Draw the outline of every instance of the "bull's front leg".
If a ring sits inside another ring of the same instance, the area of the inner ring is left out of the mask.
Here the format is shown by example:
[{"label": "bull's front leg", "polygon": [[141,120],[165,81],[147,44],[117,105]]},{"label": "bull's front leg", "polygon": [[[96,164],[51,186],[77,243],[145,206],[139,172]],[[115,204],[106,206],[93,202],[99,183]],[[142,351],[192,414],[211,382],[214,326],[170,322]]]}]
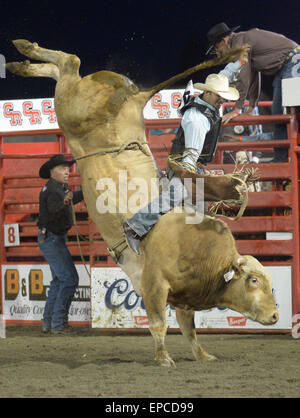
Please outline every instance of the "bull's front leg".
[{"label": "bull's front leg", "polygon": [[197,338],[194,319],[194,310],[183,310],[176,307],[176,318],[181,330],[183,335],[187,338],[192,347],[192,351],[194,356],[197,361],[209,361],[216,360],[216,357],[207,353],[201,346],[198,341]]},{"label": "bull's front leg", "polygon": [[166,321],[166,307],[168,292],[169,291],[168,286],[163,284],[163,280],[159,280],[156,276],[156,279],[148,277],[145,279],[143,287],[143,298],[149,321],[149,327],[155,343],[155,361],[158,365],[167,367],[176,366],[165,347],[165,338],[167,330]]}]

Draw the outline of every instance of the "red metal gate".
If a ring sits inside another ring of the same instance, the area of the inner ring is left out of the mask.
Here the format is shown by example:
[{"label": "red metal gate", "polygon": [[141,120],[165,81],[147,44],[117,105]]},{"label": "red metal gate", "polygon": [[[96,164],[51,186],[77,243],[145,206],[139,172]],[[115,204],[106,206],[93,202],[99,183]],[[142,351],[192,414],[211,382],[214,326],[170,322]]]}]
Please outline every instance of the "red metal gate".
[{"label": "red metal gate", "polygon": [[[298,131],[298,121],[300,117],[295,108],[291,108],[291,114],[283,115],[249,116],[241,115],[226,126],[282,123],[287,125],[288,138],[279,141],[271,140],[266,141],[232,142],[219,142],[215,161],[207,166],[211,169],[222,169],[227,173],[231,173],[234,168],[234,164],[223,164],[224,151],[238,151],[242,150],[261,151],[273,151],[274,147],[279,148],[289,148],[289,162],[281,163],[246,164],[245,167],[258,168],[261,175],[260,180],[272,182],[272,191],[249,192],[249,202],[244,216],[238,221],[227,221],[236,239],[238,251],[242,254],[250,254],[256,257],[265,265],[283,265],[292,266],[293,315],[300,313],[300,221],[299,204],[300,196],[299,187],[300,135]],[[151,130],[158,129],[168,132],[178,128],[181,119],[146,121],[146,132],[150,147],[160,167],[165,169],[167,153],[170,148],[174,133],[168,133],[159,136],[150,134]],[[293,234],[292,240],[268,240],[264,237],[267,232],[289,232]],[[271,105],[265,102],[261,105]],[[232,106],[229,102],[226,106]]]},{"label": "red metal gate", "polygon": [[[237,222],[227,221],[237,241],[238,250],[242,254],[251,254],[258,258],[264,265],[292,265],[293,315],[300,313],[300,264],[299,179],[299,154],[300,150],[297,115],[295,109],[291,109],[291,114],[276,116],[240,116],[229,125],[280,123],[287,124],[288,138],[280,141],[267,141],[219,143],[215,161],[208,167],[214,169],[223,168],[227,174],[233,171],[233,164],[223,164],[224,151],[253,150],[271,150],[275,147],[285,147],[289,148],[290,163],[267,163],[255,165],[261,171],[261,180],[272,182],[271,191],[253,192],[249,194],[249,202],[245,215]],[[60,152],[71,157],[63,136],[59,130],[0,133],[0,264],[19,263],[44,263],[36,241],[37,231],[36,220],[39,209],[38,201],[40,189],[46,182],[38,177],[38,168],[55,153]],[[86,263],[94,266],[111,267],[115,265],[108,252],[105,243],[88,217],[85,204],[76,205],[76,215],[80,234],[88,239],[81,242],[81,248]],[[166,159],[174,133],[166,133],[159,136],[150,134],[151,129],[173,130],[179,126],[180,119],[168,120],[145,120],[147,138],[155,158],[162,169],[166,168]],[[4,144],[4,138],[10,136],[33,136],[40,135],[57,135],[57,142],[41,154],[41,148],[33,139],[30,154],[20,146],[10,147]],[[19,224],[20,234],[20,246],[4,248],[3,224],[15,221]],[[68,246],[76,263],[81,263],[80,252],[76,239],[76,233],[74,227],[70,230]],[[292,240],[266,240],[266,232],[289,232],[293,234]],[[80,186],[80,174],[74,171],[70,177],[70,187]]]}]

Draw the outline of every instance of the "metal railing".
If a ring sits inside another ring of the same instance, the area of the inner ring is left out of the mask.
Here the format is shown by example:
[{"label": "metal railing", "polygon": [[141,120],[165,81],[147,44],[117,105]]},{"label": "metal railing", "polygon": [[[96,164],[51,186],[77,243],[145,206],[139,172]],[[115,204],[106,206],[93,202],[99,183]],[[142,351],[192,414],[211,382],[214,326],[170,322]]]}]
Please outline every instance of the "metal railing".
[{"label": "metal railing", "polygon": [[[253,254],[265,265],[291,265],[293,278],[293,314],[300,313],[300,269],[299,174],[299,154],[300,150],[297,115],[295,109],[291,109],[291,114],[274,116],[250,116],[242,115],[236,118],[228,125],[282,123],[287,125],[288,138],[276,141],[230,142],[219,143],[215,161],[208,167],[212,169],[222,169],[227,173],[233,172],[234,164],[223,164],[224,151],[253,150],[271,150],[275,147],[288,147],[290,159],[287,163],[250,164],[246,166],[259,168],[262,182],[272,182],[271,191],[249,192],[249,203],[243,217],[237,222],[227,221],[236,239],[238,251],[242,254]],[[38,167],[52,156],[49,154],[8,154],[2,151],[3,138],[12,134],[0,133],[0,259],[1,265],[5,263],[43,263],[44,261],[37,245],[37,231],[36,220],[39,210],[39,193],[45,181],[38,177]],[[92,266],[115,266],[106,248],[105,244],[92,221],[88,219],[87,211],[83,202],[75,206],[78,227],[81,235],[87,240],[81,242],[81,249],[86,263]],[[169,129],[173,130],[179,126],[181,119],[171,119],[167,120],[145,120],[146,135],[151,149],[161,169],[166,168],[168,154],[174,133],[168,133],[158,136],[150,135],[150,129]],[[20,232],[20,246],[12,247],[4,247],[3,224],[13,215],[25,217],[18,221]],[[81,264],[80,251],[77,244],[74,226],[68,234],[69,239],[68,246],[75,261]],[[42,134],[57,134],[58,144],[57,151],[71,157],[63,136],[59,130],[42,131]],[[291,240],[266,240],[266,232],[288,232],[294,234]],[[79,173],[73,172],[70,177],[70,187],[74,188],[81,185]],[[12,135],[40,135],[41,131],[24,131]],[[15,173],[11,166],[19,167],[22,161],[22,175]],[[10,160],[10,169],[7,173],[6,164]]]}]

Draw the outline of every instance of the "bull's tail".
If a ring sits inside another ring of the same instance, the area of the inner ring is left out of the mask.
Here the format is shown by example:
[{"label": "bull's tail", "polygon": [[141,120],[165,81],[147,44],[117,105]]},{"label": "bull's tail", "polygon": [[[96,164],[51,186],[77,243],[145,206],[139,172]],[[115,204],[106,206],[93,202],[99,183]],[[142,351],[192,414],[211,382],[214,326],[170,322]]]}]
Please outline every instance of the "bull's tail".
[{"label": "bull's tail", "polygon": [[154,86],[146,90],[143,90],[143,93],[147,93],[148,95],[147,101],[156,93],[161,90],[165,89],[171,86],[179,80],[186,78],[192,74],[200,70],[215,66],[224,64],[237,59],[244,51],[246,47],[241,47],[241,48],[233,50],[226,54],[218,58],[213,59],[199,64],[195,66],[190,68],[183,72],[170,78],[169,79]]}]

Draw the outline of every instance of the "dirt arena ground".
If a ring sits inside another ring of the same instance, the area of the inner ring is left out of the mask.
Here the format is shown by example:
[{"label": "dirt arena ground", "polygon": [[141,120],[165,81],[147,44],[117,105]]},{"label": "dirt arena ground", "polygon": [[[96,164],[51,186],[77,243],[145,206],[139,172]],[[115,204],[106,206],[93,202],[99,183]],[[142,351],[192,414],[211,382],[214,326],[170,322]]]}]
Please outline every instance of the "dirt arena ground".
[{"label": "dirt arena ground", "polygon": [[68,336],[41,334],[40,327],[9,326],[6,330],[6,339],[0,339],[0,397],[51,398],[55,397],[106,398],[203,398],[288,397],[300,397],[300,339],[293,339],[291,335],[274,335],[200,334],[198,337],[205,349],[218,357],[217,361],[206,363],[198,363],[194,361],[189,345],[181,334],[171,334],[167,336],[167,347],[177,366],[176,368],[160,368],[153,363],[154,345],[151,335],[105,334],[89,328],[78,327]]}]

